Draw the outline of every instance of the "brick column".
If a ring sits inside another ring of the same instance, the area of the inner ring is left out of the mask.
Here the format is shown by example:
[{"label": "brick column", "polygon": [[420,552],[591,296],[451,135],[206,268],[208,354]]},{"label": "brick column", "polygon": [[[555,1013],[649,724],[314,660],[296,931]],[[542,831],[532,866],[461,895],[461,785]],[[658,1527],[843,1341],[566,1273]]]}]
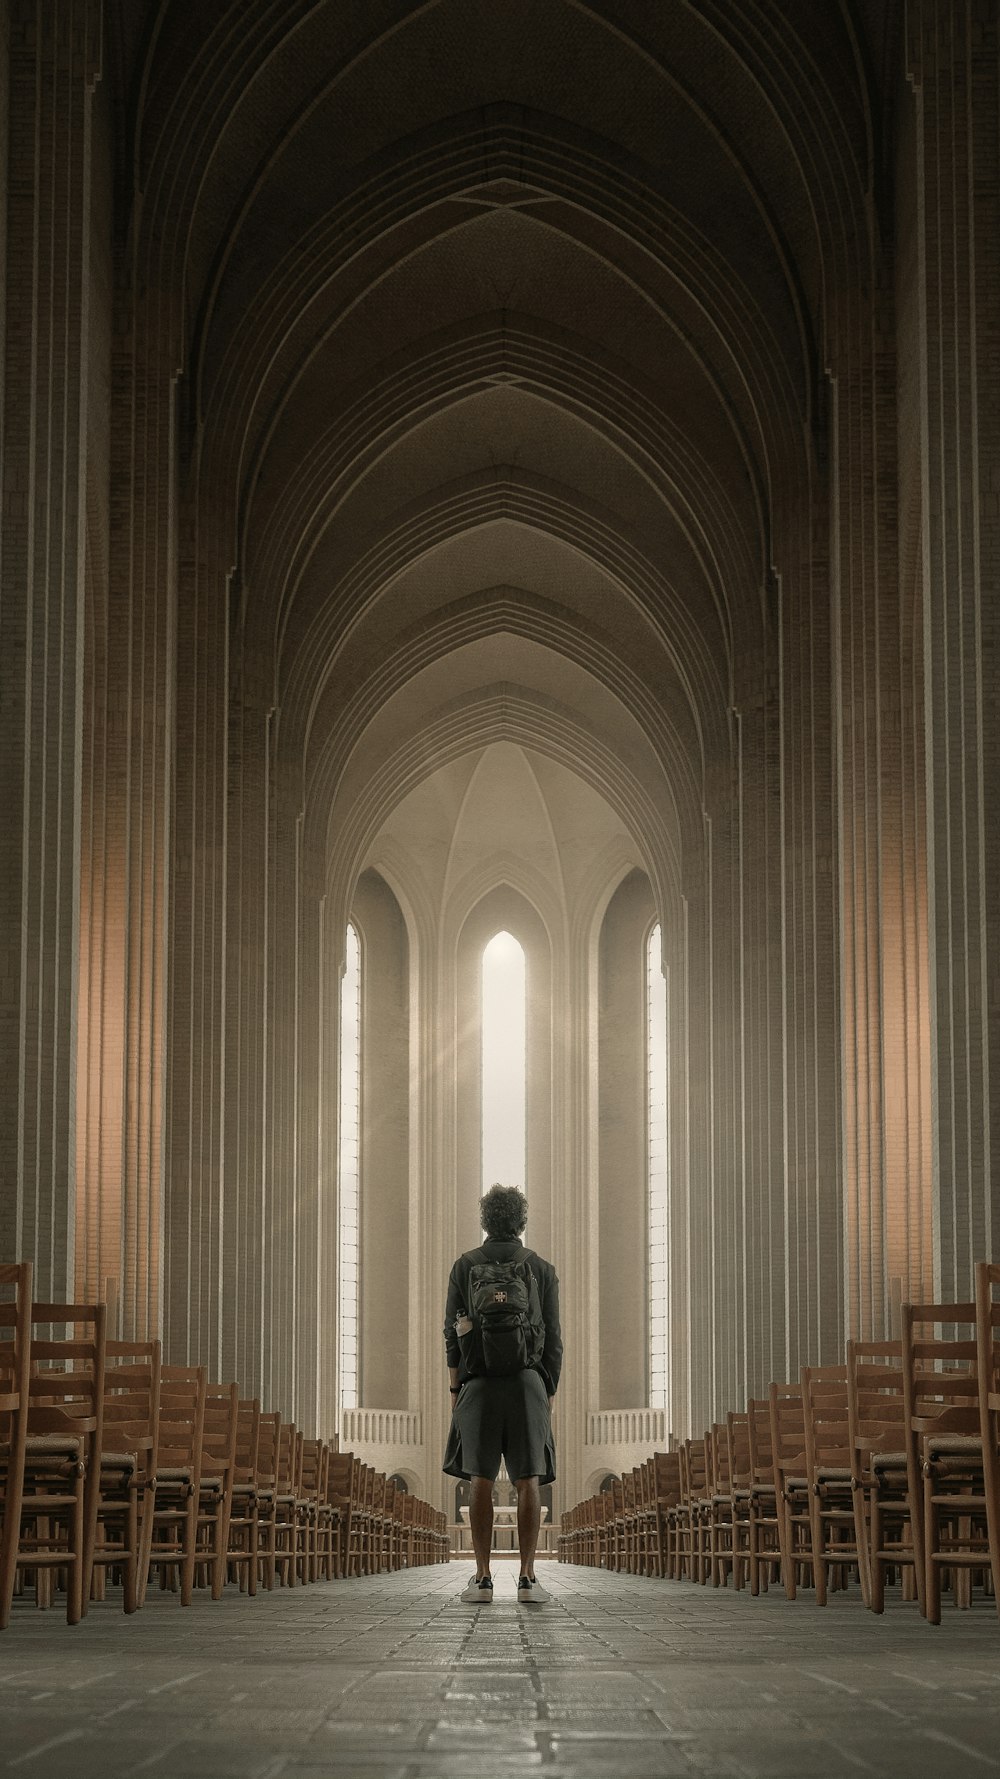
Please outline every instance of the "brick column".
[{"label": "brick column", "polygon": [[17,1109],[0,1127],[0,1253],[33,1258],[40,1295],[70,1293],[73,1281],[79,866],[83,668],[84,562],[92,91],[99,72],[100,6],[97,0],[11,0],[10,20],[10,115],[6,247],[8,281],[0,580],[0,805],[4,815],[0,870],[0,1063],[8,1105]]}]

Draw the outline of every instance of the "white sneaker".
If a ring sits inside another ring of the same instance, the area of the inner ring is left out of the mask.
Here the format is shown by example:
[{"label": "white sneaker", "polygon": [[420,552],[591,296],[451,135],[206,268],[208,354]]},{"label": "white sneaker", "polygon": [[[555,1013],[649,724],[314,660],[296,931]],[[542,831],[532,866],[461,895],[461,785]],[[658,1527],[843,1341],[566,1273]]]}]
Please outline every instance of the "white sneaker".
[{"label": "white sneaker", "polygon": [[468,1584],[460,1596],[461,1601],[480,1605],[491,1604],[493,1600],[493,1581],[489,1576],[478,1580],[473,1578]]},{"label": "white sneaker", "polygon": [[518,1580],[517,1599],[519,1604],[538,1605],[549,1603],[550,1596],[537,1580],[522,1575]]}]

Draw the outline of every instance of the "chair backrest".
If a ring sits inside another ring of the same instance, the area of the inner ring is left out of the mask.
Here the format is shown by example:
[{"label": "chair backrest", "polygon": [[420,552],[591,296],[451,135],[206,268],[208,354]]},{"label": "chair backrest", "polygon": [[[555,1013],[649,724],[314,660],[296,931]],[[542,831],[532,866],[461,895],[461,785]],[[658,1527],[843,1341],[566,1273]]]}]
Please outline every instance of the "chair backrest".
[{"label": "chair backrest", "polygon": [[752,1477],[752,1466],[750,1446],[749,1415],[747,1411],[731,1411],[727,1417],[727,1436],[729,1455],[729,1469],[732,1489],[749,1489]]},{"label": "chair backrest", "polygon": [[907,1440],[903,1380],[902,1341],[852,1341],[847,1346],[847,1389],[851,1473],[860,1484],[872,1481],[872,1459],[875,1454],[905,1454]]},{"label": "chair backrest", "polygon": [[23,1456],[27,1427],[28,1396],[31,1356],[32,1266],[30,1262],[0,1265],[0,1444],[8,1447],[15,1463],[19,1464]]},{"label": "chair backrest", "polygon": [[686,1466],[686,1498],[690,1501],[705,1499],[708,1491],[708,1466],[705,1435],[698,1439],[685,1440]]},{"label": "chair backrest", "polygon": [[281,1492],[287,1494],[297,1494],[299,1490],[301,1449],[299,1432],[294,1423],[284,1422],[280,1425],[277,1473],[277,1485]]},{"label": "chair backrest", "polygon": [[258,1433],[256,1478],[258,1489],[273,1489],[277,1483],[282,1421],[279,1410],[260,1414]]},{"label": "chair backrest", "polygon": [[728,1496],[731,1492],[733,1485],[732,1481],[728,1423],[715,1423],[707,1437],[709,1445],[711,1459],[713,1492],[721,1496]]},{"label": "chair backrest", "polygon": [[998,1449],[998,1436],[1000,1432],[1000,1263],[979,1262],[976,1267],[977,1358],[981,1422],[984,1445],[991,1444],[994,1454]]},{"label": "chair backrest", "polygon": [[147,1474],[152,1471],[159,1433],[162,1358],[160,1340],[146,1341],[107,1341],[104,1381],[104,1405],[102,1447],[108,1454],[129,1454],[135,1457],[138,1470]]},{"label": "chair backrest", "polygon": [[655,1487],[657,1499],[669,1506],[676,1505],[680,1499],[680,1452],[654,1452],[653,1459],[655,1474]]},{"label": "chair backrest", "polygon": [[381,1515],[384,1510],[386,1476],[381,1472],[373,1472],[371,1504],[373,1512],[377,1515]]},{"label": "chair backrest", "polygon": [[228,1384],[207,1384],[206,1389],[201,1451],[201,1467],[203,1476],[222,1479],[230,1487],[234,1477],[239,1405],[239,1390],[236,1382]]},{"label": "chair backrest", "polygon": [[257,1477],[261,1416],[259,1399],[239,1399],[238,1409],[234,1475],[236,1483],[243,1485],[256,1483]]},{"label": "chair backrest", "polygon": [[325,1456],[327,1449],[323,1441],[318,1439],[304,1439],[302,1445],[302,1460],[300,1486],[300,1494],[305,1499],[318,1502],[323,1498],[325,1491],[326,1467]]},{"label": "chair backrest", "polygon": [[31,1311],[31,1362],[28,1386],[29,1408],[28,1433],[33,1434],[78,1436],[93,1443],[92,1450],[100,1451],[102,1438],[106,1352],[106,1309],[104,1304],[81,1304],[33,1303]]},{"label": "chair backrest", "polygon": [[806,1474],[807,1462],[805,1447],[804,1408],[801,1385],[771,1383],[769,1394],[772,1455],[775,1485],[780,1489],[788,1476],[802,1477]]},{"label": "chair backrest", "polygon": [[162,1365],[160,1381],[160,1410],[156,1458],[157,1470],[189,1469],[194,1480],[198,1479],[206,1401],[207,1375],[203,1366]]},{"label": "chair backrest", "polygon": [[643,1512],[647,1514],[652,1510],[655,1505],[656,1496],[655,1487],[655,1459],[651,1456],[645,1460],[640,1468],[640,1502]]},{"label": "chair backrest", "polygon": [[770,1403],[768,1399],[751,1399],[748,1404],[748,1440],[751,1468],[751,1486],[759,1489],[775,1486],[770,1414]]},{"label": "chair backrest", "polygon": [[977,1369],[976,1306],[974,1302],[950,1303],[902,1305],[902,1361],[905,1410],[908,1432],[917,1438],[931,1432],[970,1434],[979,1432],[979,1395]]},{"label": "chair backrest", "polygon": [[327,1499],[332,1502],[351,1501],[356,1461],[352,1453],[330,1452],[327,1474]]},{"label": "chair backrest", "polygon": [[820,1471],[837,1469],[850,1470],[852,1457],[848,1415],[847,1368],[846,1364],[820,1367],[804,1367],[801,1372],[801,1383],[807,1467],[806,1474],[812,1484]]}]

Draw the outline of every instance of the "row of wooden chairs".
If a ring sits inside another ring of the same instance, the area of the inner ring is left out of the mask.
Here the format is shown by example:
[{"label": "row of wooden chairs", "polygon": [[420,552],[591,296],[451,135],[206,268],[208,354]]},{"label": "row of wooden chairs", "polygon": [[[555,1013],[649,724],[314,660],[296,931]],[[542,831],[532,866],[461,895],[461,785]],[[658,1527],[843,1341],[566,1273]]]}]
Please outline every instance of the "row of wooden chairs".
[{"label": "row of wooden chairs", "polygon": [[648,1575],[762,1591],[778,1580],[791,1600],[808,1584],[818,1604],[856,1578],[865,1603],[877,1614],[884,1610],[887,1583],[894,1579],[930,1622],[940,1623],[943,1586],[951,1587],[957,1606],[968,1605],[977,1586],[1000,1604],[1000,1265],[977,1265],[975,1302],[903,1305],[900,1340],[849,1342],[844,1364],[804,1368],[796,1383],[779,1383],[676,1451],[655,1453],[630,1473],[562,1515],[560,1560]]},{"label": "row of wooden chairs", "polygon": [[79,1623],[91,1598],[103,1597],[109,1576],[120,1583],[127,1614],[142,1606],[151,1577],[189,1604],[198,1586],[217,1599],[228,1581],[245,1593],[446,1560],[450,1552],[444,1516],[350,1453],[339,1453],[251,1399],[241,1399],[237,1385],[212,1383],[204,1367],[165,1365],[159,1343],[108,1340],[104,1304],[33,1303],[30,1264],[0,1265],[0,1629],[9,1622],[13,1596],[32,1587],[37,1606],[50,1606],[56,1584],[65,1588],[67,1622]]}]

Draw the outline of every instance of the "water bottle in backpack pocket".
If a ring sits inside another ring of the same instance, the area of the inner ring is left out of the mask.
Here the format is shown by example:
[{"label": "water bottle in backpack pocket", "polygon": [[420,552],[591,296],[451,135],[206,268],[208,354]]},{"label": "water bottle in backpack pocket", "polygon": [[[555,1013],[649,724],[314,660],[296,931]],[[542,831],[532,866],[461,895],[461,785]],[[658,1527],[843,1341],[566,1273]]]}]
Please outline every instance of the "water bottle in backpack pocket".
[{"label": "water bottle in backpack pocket", "polygon": [[523,1259],[504,1262],[483,1261],[475,1263],[470,1270],[468,1315],[472,1323],[471,1333],[458,1337],[470,1375],[510,1376],[538,1364],[543,1353],[545,1333],[537,1283],[529,1263]]}]

